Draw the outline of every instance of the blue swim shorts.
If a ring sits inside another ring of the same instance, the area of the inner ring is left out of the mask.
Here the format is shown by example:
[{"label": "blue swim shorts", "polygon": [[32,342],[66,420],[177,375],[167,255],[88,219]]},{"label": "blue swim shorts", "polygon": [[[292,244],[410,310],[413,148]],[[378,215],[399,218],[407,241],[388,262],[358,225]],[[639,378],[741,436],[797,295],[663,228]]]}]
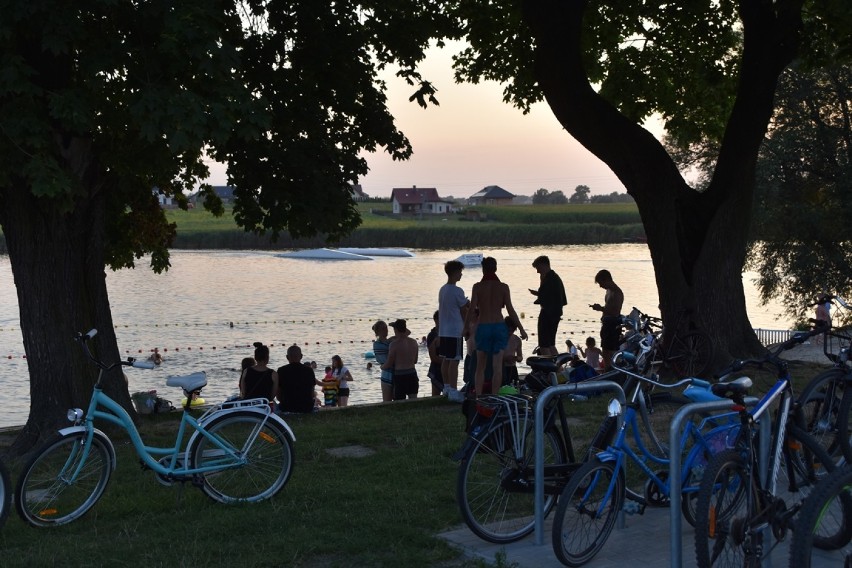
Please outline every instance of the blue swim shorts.
[{"label": "blue swim shorts", "polygon": [[475,338],[477,351],[482,351],[488,353],[497,353],[502,351],[506,348],[508,341],[508,328],[503,321],[494,323],[481,323],[477,326]]}]

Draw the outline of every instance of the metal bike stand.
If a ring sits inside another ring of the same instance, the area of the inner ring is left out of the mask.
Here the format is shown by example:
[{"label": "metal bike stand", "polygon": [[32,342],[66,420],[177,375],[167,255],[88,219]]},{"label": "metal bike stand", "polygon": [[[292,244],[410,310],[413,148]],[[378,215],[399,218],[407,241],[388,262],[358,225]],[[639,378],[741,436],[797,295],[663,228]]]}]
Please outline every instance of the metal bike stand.
[{"label": "metal bike stand", "polygon": [[[682,567],[682,525],[681,508],[682,494],[681,463],[682,457],[680,452],[670,452],[669,470],[670,506],[670,543],[671,567],[678,568]],[[675,415],[669,431],[669,448],[679,448],[682,426],[686,419],[699,412],[733,411],[734,402],[726,399],[717,401],[694,403],[688,404],[681,408]],[[753,406],[759,400],[755,397],[749,397],[745,399],[746,406]],[[761,445],[761,456],[768,455],[768,444],[766,448]],[[762,423],[760,428],[764,429]]]},{"label": "metal bike stand", "polygon": [[[620,385],[611,381],[586,381],[579,383],[553,386],[546,389],[540,394],[536,402],[535,413],[535,437],[534,510],[535,514],[534,523],[534,545],[542,545],[544,537],[544,410],[549,400],[555,396],[562,396],[572,394],[579,394],[589,391],[614,391],[616,397],[623,407],[626,403],[625,393]],[[623,418],[619,416],[619,428]]]}]

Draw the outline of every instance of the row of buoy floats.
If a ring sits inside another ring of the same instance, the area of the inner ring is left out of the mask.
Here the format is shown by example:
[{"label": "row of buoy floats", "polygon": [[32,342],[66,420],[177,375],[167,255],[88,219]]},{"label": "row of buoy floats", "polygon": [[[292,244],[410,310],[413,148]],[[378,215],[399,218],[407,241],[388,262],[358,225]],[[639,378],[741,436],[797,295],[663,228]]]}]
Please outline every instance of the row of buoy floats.
[{"label": "row of buoy floats", "polygon": [[[182,327],[193,327],[226,326],[231,328],[248,325],[293,324],[345,323],[350,322],[375,322],[377,318],[329,318],[325,319],[277,320],[231,321],[225,323],[221,322],[187,323],[165,323],[143,324],[128,324],[114,325],[114,329],[121,329],[151,327],[155,328]],[[599,320],[591,319],[584,319],[562,318],[561,322],[592,323],[599,323]],[[20,327],[0,327],[0,332],[7,331],[21,332]],[[432,317],[418,318],[409,318],[409,321],[432,321]],[[527,316],[522,312],[518,315],[522,319],[536,319],[536,316]],[[385,318],[389,321],[396,318]]]},{"label": "row of buoy floats", "polygon": [[[303,346],[322,345],[365,344],[372,344],[373,339],[363,339],[344,341],[345,340],[310,341],[287,343],[267,344],[268,347],[287,347],[294,344]],[[180,347],[164,348],[156,347],[162,353],[187,351],[222,350],[232,349],[241,350],[254,348],[252,344],[248,344],[242,345],[238,344],[236,345],[214,346]],[[139,354],[148,354],[154,352],[154,348],[147,349],[125,350],[124,353],[128,355]],[[592,330],[574,330],[573,335],[597,334],[599,330],[594,329]],[[5,357],[10,360],[19,358],[26,359],[26,355],[19,356],[10,354]],[[535,331],[528,332],[530,337],[537,336]],[[570,334],[565,333],[566,337]]]}]

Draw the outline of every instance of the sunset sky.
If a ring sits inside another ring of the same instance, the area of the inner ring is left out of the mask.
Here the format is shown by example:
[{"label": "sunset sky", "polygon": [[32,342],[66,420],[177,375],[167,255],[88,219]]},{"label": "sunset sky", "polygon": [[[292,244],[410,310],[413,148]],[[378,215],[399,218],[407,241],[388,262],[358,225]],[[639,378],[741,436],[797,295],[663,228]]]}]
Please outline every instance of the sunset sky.
[{"label": "sunset sky", "polygon": [[[388,105],[400,128],[412,142],[414,154],[407,162],[395,162],[385,153],[366,154],[371,172],[360,180],[364,191],[372,197],[388,197],[393,187],[435,187],[441,197],[468,197],[488,185],[497,185],[516,195],[531,195],[541,187],[551,191],[561,190],[569,198],[577,185],[588,185],[592,195],[626,191],[606,165],[592,155],[563,130],[545,103],[536,104],[528,115],[502,101],[502,87],[494,82],[456,84],[453,80],[450,57],[460,48],[456,45],[443,49],[431,49],[421,69],[422,75],[438,89],[436,96],[441,106],[424,109],[407,99],[416,90],[388,72]],[[210,182],[216,185],[225,184],[224,166],[212,167]]]}]

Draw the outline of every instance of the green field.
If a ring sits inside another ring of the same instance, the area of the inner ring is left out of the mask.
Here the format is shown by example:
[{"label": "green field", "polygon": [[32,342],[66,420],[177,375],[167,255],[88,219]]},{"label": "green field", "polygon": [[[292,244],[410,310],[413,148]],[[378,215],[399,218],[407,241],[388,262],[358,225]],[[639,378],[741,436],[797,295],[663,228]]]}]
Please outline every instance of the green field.
[{"label": "green field", "polygon": [[[391,246],[395,247],[432,248],[494,246],[529,246],[547,244],[588,244],[626,242],[644,239],[644,230],[635,204],[613,204],[498,206],[475,207],[480,220],[471,220],[462,213],[439,216],[431,215],[398,217],[391,215],[391,204],[387,202],[359,203],[362,225],[337,245],[343,246],[370,247]],[[328,245],[322,236],[310,239],[293,240],[287,234],[281,235],[277,242],[272,242],[268,236],[256,236],[239,229],[233,219],[230,208],[226,208],[225,216],[217,218],[202,209],[166,211],[168,219],[176,223],[178,231],[175,248],[200,249],[251,249],[316,247]]]}]

